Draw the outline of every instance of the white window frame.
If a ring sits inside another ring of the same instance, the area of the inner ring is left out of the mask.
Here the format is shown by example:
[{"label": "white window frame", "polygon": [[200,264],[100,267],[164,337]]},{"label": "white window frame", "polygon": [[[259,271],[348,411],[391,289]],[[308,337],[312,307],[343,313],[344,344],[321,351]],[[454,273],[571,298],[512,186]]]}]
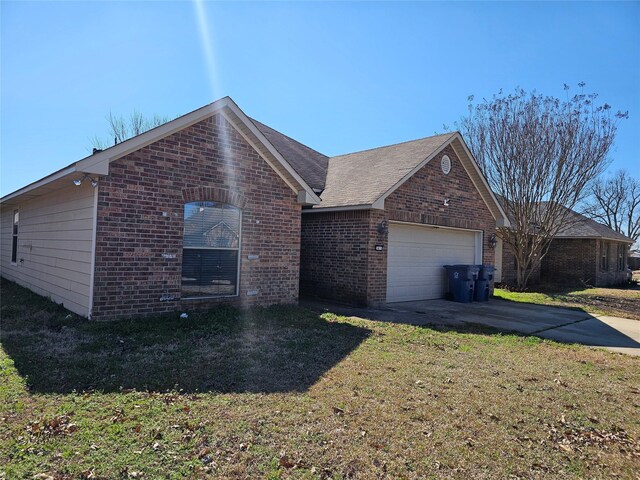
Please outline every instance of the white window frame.
[{"label": "white window frame", "polygon": [[618,244],[617,266],[617,270],[620,271],[624,271],[625,269],[625,245],[621,243]]},{"label": "white window frame", "polygon": [[605,271],[603,272],[609,271],[610,267],[609,256],[609,246],[607,242],[601,240],[600,249],[600,271]]},{"label": "white window frame", "polygon": [[[195,250],[230,250],[238,252],[237,257],[235,294],[213,295],[206,295],[182,297],[182,280],[180,285],[181,291],[181,300],[201,300],[238,297],[240,294],[240,276],[242,241],[242,231],[243,211],[238,207],[228,203],[209,200],[186,202],[183,205],[183,217],[184,215],[184,209],[188,204],[210,202],[220,205],[228,205],[238,210],[239,214],[238,237],[238,248],[220,247],[185,247],[183,243],[182,249],[184,255],[184,249]],[[183,241],[184,243],[184,230],[183,232]]]},{"label": "white window frame", "polygon": [[18,249],[19,224],[19,209],[14,209],[12,217],[12,235],[11,254],[11,259],[10,263],[13,265],[17,265]]}]

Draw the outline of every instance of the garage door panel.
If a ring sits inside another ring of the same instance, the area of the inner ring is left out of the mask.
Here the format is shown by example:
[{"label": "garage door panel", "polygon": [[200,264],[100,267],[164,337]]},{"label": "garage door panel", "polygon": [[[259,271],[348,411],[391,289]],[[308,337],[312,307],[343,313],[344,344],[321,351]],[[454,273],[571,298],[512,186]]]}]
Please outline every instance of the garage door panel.
[{"label": "garage door panel", "polygon": [[437,298],[441,298],[446,290],[446,276],[443,266],[449,264],[471,264],[475,262],[476,242],[476,232],[469,231],[399,224],[391,224],[389,230],[389,242],[387,280],[387,302],[393,302]]}]

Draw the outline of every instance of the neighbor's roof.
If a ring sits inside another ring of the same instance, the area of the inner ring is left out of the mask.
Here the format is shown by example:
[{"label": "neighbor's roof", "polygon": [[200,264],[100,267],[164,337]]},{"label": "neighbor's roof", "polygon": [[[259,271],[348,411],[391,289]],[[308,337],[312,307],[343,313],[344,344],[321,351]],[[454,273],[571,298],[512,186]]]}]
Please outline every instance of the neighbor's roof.
[{"label": "neighbor's roof", "polygon": [[321,208],[344,206],[371,205],[381,198],[384,194],[418,166],[423,161],[451,140],[453,133],[435,136],[333,157],[329,161],[326,184],[326,188],[321,195]]},{"label": "neighbor's roof", "polygon": [[570,210],[567,224],[556,236],[556,238],[598,238],[619,241],[633,244],[633,240],[617,232],[610,228],[572,210]]},{"label": "neighbor's roof", "polygon": [[296,171],[300,174],[311,187],[316,190],[324,190],[329,157],[320,153],[256,120],[252,118],[250,119],[260,131],[271,143]]},{"label": "neighbor's roof", "polygon": [[[599,238],[625,242],[630,243],[634,243],[631,239],[615,231],[609,227],[593,220],[566,207],[561,207],[568,211],[568,215],[565,220],[566,224],[554,238]],[[508,208],[508,203],[504,197],[496,193],[496,197],[502,203],[509,215],[510,223],[515,223],[512,213]],[[542,209],[549,202],[541,202]]]}]

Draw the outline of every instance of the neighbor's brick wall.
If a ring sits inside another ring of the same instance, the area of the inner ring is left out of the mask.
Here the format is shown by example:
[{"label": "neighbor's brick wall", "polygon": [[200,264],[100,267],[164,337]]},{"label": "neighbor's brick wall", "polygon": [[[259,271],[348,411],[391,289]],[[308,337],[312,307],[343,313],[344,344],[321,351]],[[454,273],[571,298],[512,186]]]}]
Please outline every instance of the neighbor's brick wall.
[{"label": "neighbor's brick wall", "polygon": [[[113,162],[108,176],[101,178],[99,188],[93,318],[107,319],[205,307],[222,302],[243,306],[296,302],[298,297],[300,209],[295,194],[223,117],[216,115]],[[185,201],[202,201],[207,200],[233,203],[242,208],[241,259],[239,296],[212,300],[180,300],[183,221],[183,208]],[[247,296],[249,290],[259,290],[258,296]],[[247,260],[250,254],[260,255],[258,260]],[[160,301],[161,297],[175,297],[175,301]]]},{"label": "neighbor's brick wall", "polygon": [[594,285],[597,280],[596,276],[596,272],[598,265],[598,249],[596,239],[554,239],[551,244],[548,252],[542,261],[541,276],[541,280],[547,282],[572,283],[583,283]]},{"label": "neighbor's brick wall", "polygon": [[[385,210],[378,210],[326,213],[304,213],[302,225],[302,250],[301,293],[315,295],[352,302],[376,305],[386,302],[388,234],[378,234],[378,224],[392,220],[460,228],[480,230],[484,232],[483,263],[494,264],[494,250],[488,246],[488,237],[495,232],[495,221],[460,162],[452,147],[448,147],[385,200]],[[446,153],[452,161],[452,168],[449,175],[443,175],[440,166],[440,157]],[[444,198],[450,198],[450,206],[444,207]],[[383,245],[383,251],[375,251],[375,245]],[[349,252],[355,247],[354,255],[346,255],[341,252]]]},{"label": "neighbor's brick wall", "polygon": [[[596,242],[596,253],[597,265],[596,280],[594,286],[600,287],[621,285],[626,279],[626,274],[625,270],[627,266],[628,245],[620,242],[599,239]],[[608,256],[609,260],[608,269],[604,270],[600,268],[600,246],[601,242],[605,244],[608,251]],[[622,269],[618,269],[618,245],[624,245],[625,249],[624,256],[624,265]]]},{"label": "neighbor's brick wall", "polygon": [[[517,284],[517,273],[515,256],[510,246],[503,242],[502,251],[502,273],[501,282],[514,286]],[[528,280],[528,284],[535,284],[540,282],[541,278],[541,265],[537,265],[532,270]]]}]

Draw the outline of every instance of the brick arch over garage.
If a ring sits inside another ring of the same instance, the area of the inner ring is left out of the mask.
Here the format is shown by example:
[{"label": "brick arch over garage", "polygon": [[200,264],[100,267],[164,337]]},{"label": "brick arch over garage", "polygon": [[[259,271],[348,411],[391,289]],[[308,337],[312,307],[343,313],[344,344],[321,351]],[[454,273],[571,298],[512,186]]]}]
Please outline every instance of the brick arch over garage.
[{"label": "brick arch over garage", "polygon": [[203,201],[211,201],[229,204],[242,209],[247,205],[247,199],[241,194],[227,189],[210,186],[204,187],[192,187],[181,190],[184,203]]}]

